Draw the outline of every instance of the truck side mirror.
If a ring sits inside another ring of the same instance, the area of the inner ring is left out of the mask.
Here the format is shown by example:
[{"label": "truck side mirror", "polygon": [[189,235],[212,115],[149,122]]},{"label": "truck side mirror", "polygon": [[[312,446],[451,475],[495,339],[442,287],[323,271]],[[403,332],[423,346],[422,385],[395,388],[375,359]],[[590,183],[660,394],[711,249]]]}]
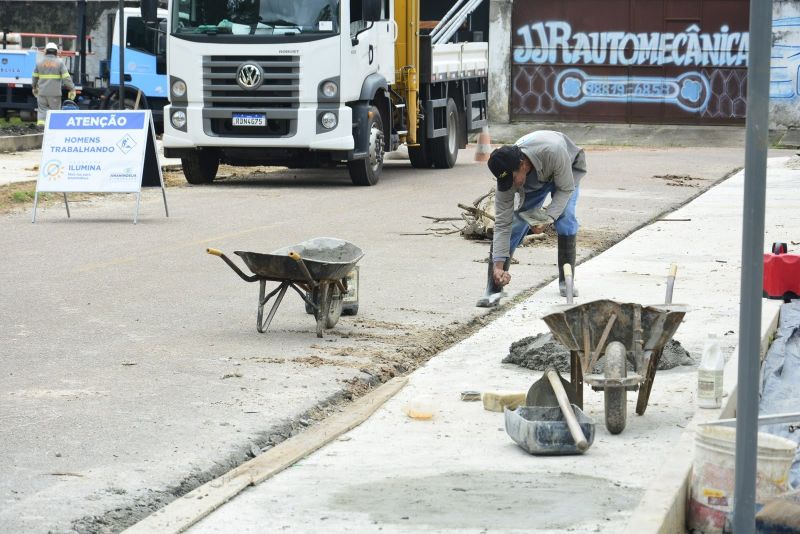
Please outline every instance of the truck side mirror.
[{"label": "truck side mirror", "polygon": [[147,23],[155,24],[158,20],[157,12],[158,8],[158,0],[140,0],[140,6],[141,16],[143,20]]},{"label": "truck side mirror", "polygon": [[366,22],[373,22],[381,19],[382,4],[382,0],[362,0],[362,19]]}]

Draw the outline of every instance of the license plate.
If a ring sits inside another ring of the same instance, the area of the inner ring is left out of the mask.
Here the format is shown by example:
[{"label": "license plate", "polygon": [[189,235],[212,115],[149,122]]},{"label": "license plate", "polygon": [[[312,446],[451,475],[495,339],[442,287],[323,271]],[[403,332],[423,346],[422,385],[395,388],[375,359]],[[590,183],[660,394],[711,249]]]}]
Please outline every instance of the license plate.
[{"label": "license plate", "polygon": [[266,117],[264,114],[252,113],[251,114],[245,113],[234,113],[232,116],[232,126],[266,126]]}]

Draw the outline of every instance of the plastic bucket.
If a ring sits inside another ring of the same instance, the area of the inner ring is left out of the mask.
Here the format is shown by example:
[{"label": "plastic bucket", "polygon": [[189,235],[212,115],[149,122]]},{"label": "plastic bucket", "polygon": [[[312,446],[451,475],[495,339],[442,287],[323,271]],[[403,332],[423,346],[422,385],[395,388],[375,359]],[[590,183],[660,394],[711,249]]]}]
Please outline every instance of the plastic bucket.
[{"label": "plastic bucket", "polygon": [[[735,429],[726,427],[700,426],[695,435],[695,455],[691,480],[688,527],[707,534],[722,533],[725,528],[726,518],[733,512],[735,453]],[[756,508],[760,508],[765,501],[788,490],[788,477],[798,444],[790,440],[765,433],[758,433],[756,492]]]}]

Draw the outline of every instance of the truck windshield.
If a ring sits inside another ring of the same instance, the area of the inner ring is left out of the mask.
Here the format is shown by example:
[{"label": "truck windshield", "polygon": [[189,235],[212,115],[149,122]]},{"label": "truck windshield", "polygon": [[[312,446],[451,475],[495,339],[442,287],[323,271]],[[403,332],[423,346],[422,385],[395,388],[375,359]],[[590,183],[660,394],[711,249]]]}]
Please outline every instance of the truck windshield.
[{"label": "truck windshield", "polygon": [[339,32],[339,0],[306,0],[302,1],[278,0],[173,0],[171,11],[173,15],[173,33],[177,35],[241,35],[245,41],[247,36],[255,36],[313,34],[330,34]]}]

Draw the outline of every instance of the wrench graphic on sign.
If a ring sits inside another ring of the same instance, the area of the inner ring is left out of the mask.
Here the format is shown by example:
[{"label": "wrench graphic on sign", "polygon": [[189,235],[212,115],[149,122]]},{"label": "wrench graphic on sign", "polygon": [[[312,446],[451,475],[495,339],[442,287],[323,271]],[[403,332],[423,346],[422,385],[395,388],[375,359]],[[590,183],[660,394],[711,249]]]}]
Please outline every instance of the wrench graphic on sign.
[{"label": "wrench graphic on sign", "polygon": [[565,106],[576,107],[589,102],[604,102],[671,103],[690,113],[701,112],[707,107],[710,96],[710,85],[706,76],[698,72],[687,72],[675,78],[608,76],[590,76],[578,69],[568,69],[559,74],[555,82],[555,95],[558,102]]}]

